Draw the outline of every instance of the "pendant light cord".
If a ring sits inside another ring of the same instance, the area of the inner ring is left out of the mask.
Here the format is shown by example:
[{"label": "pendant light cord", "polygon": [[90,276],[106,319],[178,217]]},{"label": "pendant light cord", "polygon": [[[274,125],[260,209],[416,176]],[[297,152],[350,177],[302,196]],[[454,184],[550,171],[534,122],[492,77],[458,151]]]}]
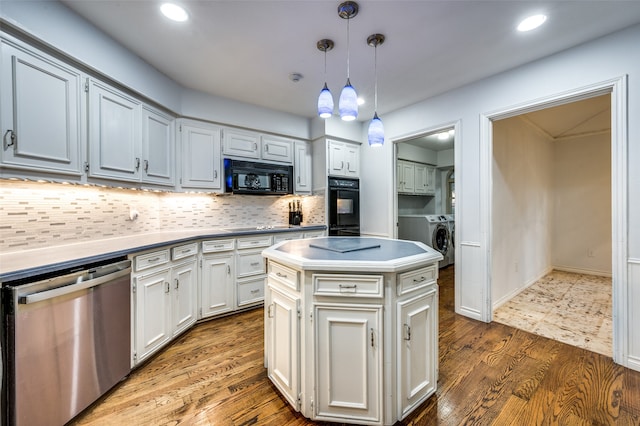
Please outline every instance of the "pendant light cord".
[{"label": "pendant light cord", "polygon": [[377,96],[378,98],[377,91],[377,43],[374,47],[374,79],[375,77],[374,86],[374,113],[377,113]]},{"label": "pendant light cord", "polygon": [[347,59],[347,78],[349,81],[350,77],[350,39],[349,35],[350,33],[349,28],[349,24],[350,18],[347,18],[347,47],[348,49],[347,54],[348,52]]}]

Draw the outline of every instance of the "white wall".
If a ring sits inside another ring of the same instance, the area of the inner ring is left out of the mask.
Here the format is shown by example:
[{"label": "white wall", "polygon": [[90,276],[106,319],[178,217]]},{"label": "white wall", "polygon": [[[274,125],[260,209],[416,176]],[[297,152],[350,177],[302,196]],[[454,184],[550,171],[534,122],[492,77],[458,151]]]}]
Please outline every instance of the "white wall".
[{"label": "white wall", "polygon": [[560,269],[599,274],[610,275],[612,270],[612,236],[611,175],[611,133],[606,133],[567,140],[554,141],[553,169],[554,183],[553,212],[553,266]]},{"label": "white wall", "polygon": [[[486,177],[489,172],[480,168],[489,154],[480,149],[483,136],[480,130],[483,117],[515,106],[533,103],[537,100],[551,98],[586,87],[627,76],[628,101],[626,105],[629,119],[626,128],[628,172],[624,179],[627,183],[626,204],[628,234],[621,246],[627,247],[627,280],[619,285],[624,286],[622,303],[628,303],[628,316],[622,318],[624,329],[620,335],[627,343],[622,350],[622,363],[640,370],[640,310],[634,308],[640,301],[640,167],[635,167],[640,161],[640,121],[634,118],[640,116],[640,55],[630,54],[637,51],[640,44],[640,24],[627,29],[531,63],[384,115],[387,140],[391,142],[408,134],[419,134],[422,130],[457,122],[455,148],[456,188],[457,192],[456,221],[456,311],[476,319],[490,319],[489,230],[486,225],[491,222],[481,215],[487,211],[488,195]],[[379,151],[363,146],[362,155],[365,162],[375,167],[363,167],[363,179],[370,179],[380,184],[368,191],[363,191],[362,197],[374,199],[363,207],[363,217],[377,218],[363,222],[364,230],[384,234],[392,234],[394,225],[393,206],[389,200],[393,200],[393,143],[386,143]],[[379,207],[386,204],[388,208],[384,210]]]},{"label": "white wall", "polygon": [[405,143],[399,143],[397,156],[399,160],[400,159],[424,163],[432,165],[436,165],[438,160],[438,153],[435,151]]},{"label": "white wall", "polygon": [[553,142],[534,130],[518,117],[493,122],[492,223],[492,300],[494,308],[506,301],[547,272],[551,265],[553,218]]}]

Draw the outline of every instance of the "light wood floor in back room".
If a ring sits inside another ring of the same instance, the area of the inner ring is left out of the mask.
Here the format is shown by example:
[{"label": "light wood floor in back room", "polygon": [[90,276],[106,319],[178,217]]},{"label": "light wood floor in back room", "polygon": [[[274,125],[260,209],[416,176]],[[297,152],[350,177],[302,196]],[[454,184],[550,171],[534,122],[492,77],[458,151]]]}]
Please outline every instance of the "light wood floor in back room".
[{"label": "light wood floor in back room", "polygon": [[[440,284],[439,375],[437,392],[398,425],[640,425],[640,373],[615,365],[609,357],[497,323],[485,324],[453,313],[453,266],[441,270]],[[261,308],[231,316],[202,323],[196,326],[140,368],[131,373],[130,377],[73,421],[71,425],[274,425],[281,426],[314,424],[293,411],[270,383],[263,367],[263,318]]]}]

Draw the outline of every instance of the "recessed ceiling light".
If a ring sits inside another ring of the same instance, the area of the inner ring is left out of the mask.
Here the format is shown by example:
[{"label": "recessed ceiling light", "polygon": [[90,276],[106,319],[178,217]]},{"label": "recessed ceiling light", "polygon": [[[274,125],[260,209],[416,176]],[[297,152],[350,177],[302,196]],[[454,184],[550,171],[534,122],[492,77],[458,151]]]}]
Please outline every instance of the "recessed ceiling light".
[{"label": "recessed ceiling light", "polygon": [[358,105],[362,105],[365,104],[365,100],[363,98],[359,97],[357,99],[357,103]]},{"label": "recessed ceiling light", "polygon": [[517,28],[518,31],[524,32],[532,30],[538,27],[543,24],[546,20],[548,16],[541,14],[533,15],[528,17],[521,21]]},{"label": "recessed ceiling light", "polygon": [[181,22],[188,20],[188,15],[186,11],[182,7],[172,3],[163,3],[160,8],[162,13],[168,18],[174,21]]},{"label": "recessed ceiling light", "polygon": [[450,137],[450,135],[448,131],[446,131],[437,134],[437,138],[440,140],[448,140]]}]

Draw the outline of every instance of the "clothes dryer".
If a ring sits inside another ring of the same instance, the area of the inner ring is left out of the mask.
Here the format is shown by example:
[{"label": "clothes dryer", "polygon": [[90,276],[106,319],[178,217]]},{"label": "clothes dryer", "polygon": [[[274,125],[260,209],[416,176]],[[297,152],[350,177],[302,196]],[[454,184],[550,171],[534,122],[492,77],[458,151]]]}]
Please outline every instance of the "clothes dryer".
[{"label": "clothes dryer", "polygon": [[455,217],[452,213],[444,216],[447,220],[450,234],[450,247],[448,253],[449,260],[449,264],[455,264]]},{"label": "clothes dryer", "polygon": [[438,263],[440,268],[447,266],[449,263],[449,259],[447,255],[451,247],[449,229],[447,220],[444,215],[398,215],[398,237],[401,239],[419,241],[433,248],[442,254],[445,258]]}]

